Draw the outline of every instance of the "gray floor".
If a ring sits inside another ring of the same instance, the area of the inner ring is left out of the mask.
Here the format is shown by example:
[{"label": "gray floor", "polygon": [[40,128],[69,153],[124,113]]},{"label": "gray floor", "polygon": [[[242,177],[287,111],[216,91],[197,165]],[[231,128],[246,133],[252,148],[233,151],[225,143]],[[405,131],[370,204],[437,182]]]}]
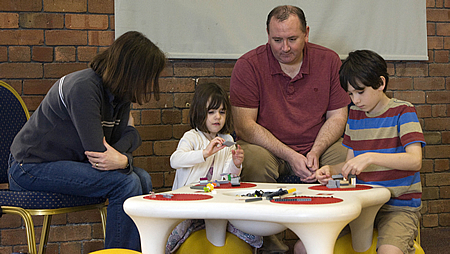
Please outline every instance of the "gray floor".
[{"label": "gray floor", "polygon": [[450,228],[441,228],[431,229],[427,228],[421,230],[421,245],[424,250],[425,254],[446,254],[450,253]]}]

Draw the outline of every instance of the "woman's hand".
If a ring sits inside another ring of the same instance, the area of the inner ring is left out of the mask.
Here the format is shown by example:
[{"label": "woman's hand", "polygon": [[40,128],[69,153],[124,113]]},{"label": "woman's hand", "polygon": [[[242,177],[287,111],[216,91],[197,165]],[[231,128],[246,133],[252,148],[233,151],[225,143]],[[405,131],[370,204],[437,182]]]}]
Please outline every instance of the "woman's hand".
[{"label": "woman's hand", "polygon": [[113,170],[126,168],[128,164],[128,158],[124,155],[116,150],[107,143],[104,136],[103,141],[106,151],[104,152],[99,152],[85,151],[85,154],[93,167],[99,170]]}]

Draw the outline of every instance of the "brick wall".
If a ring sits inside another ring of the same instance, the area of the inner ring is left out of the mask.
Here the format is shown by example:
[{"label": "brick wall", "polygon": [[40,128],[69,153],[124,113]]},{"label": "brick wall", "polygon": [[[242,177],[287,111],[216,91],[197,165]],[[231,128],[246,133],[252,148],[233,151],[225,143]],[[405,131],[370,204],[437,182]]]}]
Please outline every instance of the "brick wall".
[{"label": "brick wall", "polygon": [[[114,0],[1,0],[0,5],[0,79],[12,85],[21,95],[30,111],[35,110],[50,87],[58,78],[71,72],[85,68],[94,55],[112,43],[114,36]],[[450,228],[450,60],[450,0],[427,0],[427,17],[429,62],[397,61],[388,63],[391,76],[389,95],[415,103],[428,145],[424,148],[424,156],[422,172],[423,193],[422,228]],[[214,60],[171,60],[165,70],[161,79],[161,99],[141,106],[135,104],[132,111],[138,129],[143,139],[143,145],[134,153],[136,165],[145,169],[152,175],[154,188],[159,191],[170,189],[175,174],[169,164],[169,157],[176,147],[178,140],[189,127],[187,122],[188,106],[197,83],[206,82],[216,82],[228,88],[234,61]],[[103,244],[99,213],[95,211],[54,216],[47,253],[86,253],[101,248]],[[26,240],[22,221],[16,216],[4,215],[0,220],[0,254],[16,251],[26,251]],[[42,218],[37,218],[38,231],[42,222]]]}]

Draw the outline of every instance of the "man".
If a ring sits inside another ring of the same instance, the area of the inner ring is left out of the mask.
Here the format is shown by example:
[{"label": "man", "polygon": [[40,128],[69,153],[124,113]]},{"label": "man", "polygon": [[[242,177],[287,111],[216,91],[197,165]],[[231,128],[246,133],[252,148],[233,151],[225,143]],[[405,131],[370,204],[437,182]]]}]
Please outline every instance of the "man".
[{"label": "man", "polygon": [[341,88],[338,73],[341,63],[337,54],[331,50],[308,42],[309,30],[302,10],[294,6],[278,6],[269,13],[267,20],[268,43],[246,53],[237,61],[232,74],[230,86],[230,96],[234,118],[236,135],[240,138],[239,143],[247,154],[241,175],[242,181],[267,182],[276,182],[279,177],[285,175],[296,175],[304,182],[312,182],[316,181],[314,172],[322,165],[344,162],[346,154],[340,138],[343,133],[347,117],[347,106],[350,102],[348,94]]}]

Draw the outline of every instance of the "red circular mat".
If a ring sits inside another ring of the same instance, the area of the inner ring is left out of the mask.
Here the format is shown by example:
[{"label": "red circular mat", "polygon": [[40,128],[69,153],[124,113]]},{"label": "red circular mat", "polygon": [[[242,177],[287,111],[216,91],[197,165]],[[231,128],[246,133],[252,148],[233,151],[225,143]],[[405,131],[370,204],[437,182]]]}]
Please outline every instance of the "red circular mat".
[{"label": "red circular mat", "polygon": [[[279,199],[272,199],[271,201],[272,203],[285,204],[300,204],[305,205],[324,204],[330,204],[342,202],[343,200],[339,198],[332,197],[327,197],[307,196],[298,196],[296,197],[290,197]],[[306,199],[303,201],[298,201],[295,199]]]},{"label": "red circular mat", "polygon": [[145,196],[144,199],[156,200],[175,201],[193,201],[200,200],[211,199],[212,197],[211,195],[203,194],[183,194],[173,193],[171,198],[167,197],[162,196],[164,195],[158,194],[157,194],[153,197],[150,195]]},{"label": "red circular mat", "polygon": [[[221,185],[213,188],[217,189],[224,189],[241,188],[247,188],[254,187],[257,185],[252,183],[246,183],[242,182],[241,181],[240,186],[232,186],[231,183],[219,184]],[[200,184],[195,185],[198,186],[200,186]]]},{"label": "red circular mat", "polygon": [[372,188],[371,186],[363,185],[361,185],[357,184],[355,188],[329,188],[324,185],[318,185],[309,187],[309,189],[315,190],[326,191],[353,191],[370,189]]}]

